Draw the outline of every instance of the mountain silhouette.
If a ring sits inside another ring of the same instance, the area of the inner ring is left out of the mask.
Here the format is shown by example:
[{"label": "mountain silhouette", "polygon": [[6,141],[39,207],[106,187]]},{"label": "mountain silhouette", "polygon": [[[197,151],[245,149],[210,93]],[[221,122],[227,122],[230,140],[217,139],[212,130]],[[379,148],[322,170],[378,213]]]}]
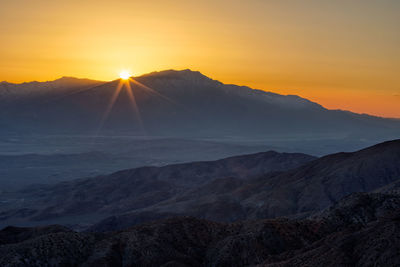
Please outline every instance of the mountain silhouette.
[{"label": "mountain silhouette", "polygon": [[240,136],[246,138],[273,135],[311,136],[326,135],[338,137],[351,137],[358,140],[362,138],[392,139],[400,133],[400,121],[395,119],[387,119],[337,110],[329,110],[316,103],[294,95],[283,95],[252,89],[248,87],[225,84],[207,77],[198,72],[187,70],[179,71],[170,70],[156,72],[133,78],[129,83],[133,93],[137,107],[133,105],[127,89],[127,83],[123,85],[119,96],[110,110],[110,102],[121,80],[102,82],[64,77],[55,81],[42,83],[36,82],[18,84],[0,83],[1,108],[0,123],[4,133],[76,133],[80,134],[107,133],[113,134],[118,133],[198,137]]}]

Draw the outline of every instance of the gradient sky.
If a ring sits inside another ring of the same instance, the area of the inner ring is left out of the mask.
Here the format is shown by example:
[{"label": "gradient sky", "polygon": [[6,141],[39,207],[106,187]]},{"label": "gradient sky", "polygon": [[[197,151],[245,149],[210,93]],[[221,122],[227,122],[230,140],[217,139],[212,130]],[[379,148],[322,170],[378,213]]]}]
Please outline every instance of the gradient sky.
[{"label": "gradient sky", "polygon": [[0,80],[19,82],[35,80],[44,81],[66,76],[84,77],[101,80],[117,79],[120,69],[128,69],[135,75],[163,69],[182,69],[189,68],[226,83],[232,83],[284,94],[296,94],[317,102],[328,108],[343,109],[389,117],[400,117],[400,1],[394,0],[277,0],[273,1],[263,0],[204,0],[200,1],[184,0],[154,1],[116,0],[112,1],[92,0],[0,0]]}]

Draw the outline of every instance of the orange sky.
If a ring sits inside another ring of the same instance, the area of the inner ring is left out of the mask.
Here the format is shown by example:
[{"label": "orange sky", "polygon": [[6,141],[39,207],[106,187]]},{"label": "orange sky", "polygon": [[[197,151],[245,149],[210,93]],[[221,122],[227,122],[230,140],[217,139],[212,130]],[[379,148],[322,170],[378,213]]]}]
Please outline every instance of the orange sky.
[{"label": "orange sky", "polygon": [[51,80],[65,75],[104,80],[115,79],[121,69],[130,69],[134,75],[165,69],[180,69],[191,68],[226,83],[233,83],[285,94],[296,94],[317,102],[329,108],[342,109],[390,117],[400,117],[400,0],[334,0],[309,0],[305,1],[289,0],[251,0],[247,1],[231,0],[208,0],[198,1],[186,0],[154,1],[117,0],[113,1],[87,0],[52,1],[48,0],[0,0],[0,79],[12,82]]}]

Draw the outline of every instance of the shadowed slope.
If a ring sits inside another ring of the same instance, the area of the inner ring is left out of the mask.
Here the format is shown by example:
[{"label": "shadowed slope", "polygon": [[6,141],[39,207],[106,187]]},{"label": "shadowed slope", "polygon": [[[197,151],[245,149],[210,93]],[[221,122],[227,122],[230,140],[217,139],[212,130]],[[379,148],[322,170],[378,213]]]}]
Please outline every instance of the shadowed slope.
[{"label": "shadowed slope", "polygon": [[[400,228],[399,219],[400,203],[398,195],[368,194],[358,194],[344,200],[333,208],[327,211],[320,218],[312,220],[291,220],[281,219],[250,221],[230,224],[214,222],[187,217],[181,217],[158,221],[129,228],[121,231],[102,234],[94,233],[80,233],[64,231],[55,231],[38,235],[31,234],[31,238],[0,246],[0,265],[43,266],[50,262],[55,265],[72,266],[208,266],[253,266],[258,263],[264,266],[364,266],[372,264],[387,266],[397,266],[400,261],[398,250],[400,243]],[[351,210],[368,210],[373,209],[374,216],[364,216],[362,220],[355,220]],[[11,228],[0,230],[0,237],[12,233]],[[38,227],[23,230],[29,233],[38,233]],[[370,205],[371,201],[375,203],[372,209]]]},{"label": "shadowed slope", "polygon": [[395,140],[376,145],[356,152],[329,155],[310,162],[298,168],[283,173],[271,173],[244,180],[232,177],[216,179],[206,184],[178,194],[164,201],[147,208],[108,218],[92,227],[93,230],[100,231],[119,229],[131,224],[138,223],[151,219],[166,217],[173,215],[189,215],[207,219],[222,221],[233,221],[247,219],[272,218],[281,216],[302,217],[321,210],[334,204],[342,198],[354,192],[368,192],[383,188],[394,181],[400,180],[400,140]]},{"label": "shadowed slope", "polygon": [[3,222],[21,220],[25,222],[32,220],[62,219],[63,216],[94,214],[110,215],[137,209],[146,208],[171,198],[181,193],[196,187],[202,186],[217,178],[232,176],[242,179],[274,171],[282,171],[297,167],[305,163],[315,159],[315,157],[298,153],[279,153],[272,151],[227,158],[222,160],[203,162],[198,162],[170,165],[162,167],[144,167],[121,171],[109,175],[60,183],[55,185],[39,186],[19,192],[19,197],[25,200],[13,209],[8,206],[0,213],[0,217]]}]

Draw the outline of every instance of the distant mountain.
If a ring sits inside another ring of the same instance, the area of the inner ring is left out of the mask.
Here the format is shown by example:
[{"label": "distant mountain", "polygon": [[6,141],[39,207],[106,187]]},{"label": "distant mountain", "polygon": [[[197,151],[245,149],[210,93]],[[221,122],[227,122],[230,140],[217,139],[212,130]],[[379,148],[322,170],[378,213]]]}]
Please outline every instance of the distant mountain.
[{"label": "distant mountain", "polygon": [[310,266],[368,266],[372,264],[379,266],[397,266],[400,262],[400,255],[398,251],[400,244],[400,199],[399,195],[369,194],[356,194],[342,201],[319,217],[312,220],[293,220],[281,219],[250,221],[227,224],[187,217],[172,218],[132,227],[116,232],[102,233],[80,233],[58,226],[31,228],[8,227],[0,231],[0,266],[44,266],[49,264],[61,266],[244,266]]},{"label": "distant mountain", "polygon": [[104,83],[104,82],[86,79],[82,79],[71,77],[63,77],[53,81],[41,82],[34,81],[32,82],[27,82],[18,84],[5,82],[6,81],[0,82],[0,97],[1,101],[26,100],[30,98],[37,98],[42,97],[57,96],[61,94],[68,94],[74,92],[79,92],[78,88],[83,89]]},{"label": "distant mountain", "polygon": [[253,176],[271,172],[289,170],[315,159],[315,157],[298,153],[279,153],[270,151],[267,152],[238,156],[215,161],[186,163],[182,164],[169,165],[162,167],[144,167],[116,172],[112,174],[86,179],[82,179],[50,185],[30,187],[18,193],[14,196],[6,195],[0,195],[0,218],[1,224],[14,224],[18,222],[25,223],[49,220],[58,220],[72,216],[83,216],[90,221],[110,215],[138,209],[142,209],[162,202],[194,188],[201,188],[219,177],[235,177],[240,180],[246,180]]},{"label": "distant mountain", "polygon": [[[224,136],[263,137],[270,135],[312,136],[327,135],[337,138],[349,137],[356,138],[394,139],[400,132],[400,120],[387,119],[335,110],[328,110],[317,104],[303,98],[292,95],[285,96],[241,86],[229,85],[211,79],[198,72],[188,70],[178,71],[169,70],[136,77],[130,83],[140,115],[139,120],[128,93],[124,88],[106,120],[104,114],[120,81],[102,82],[69,78],[62,78],[53,82],[17,84],[0,83],[1,104],[0,123],[3,133],[68,133],[91,134],[100,132],[107,133],[127,133],[157,135],[196,137],[219,137]],[[19,96],[17,101],[15,95]]]}]

